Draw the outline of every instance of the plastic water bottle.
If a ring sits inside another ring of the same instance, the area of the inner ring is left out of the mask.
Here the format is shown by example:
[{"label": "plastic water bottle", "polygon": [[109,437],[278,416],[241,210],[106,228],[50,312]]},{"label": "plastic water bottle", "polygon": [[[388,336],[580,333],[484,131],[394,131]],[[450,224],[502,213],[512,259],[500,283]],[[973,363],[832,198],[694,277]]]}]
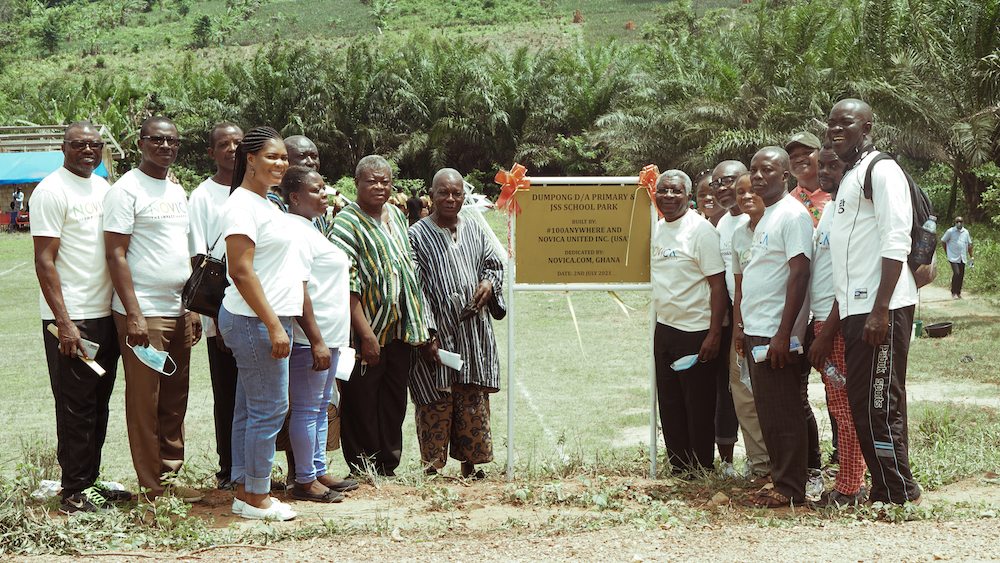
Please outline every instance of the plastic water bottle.
[{"label": "plastic water bottle", "polygon": [[826,375],[828,380],[835,388],[842,389],[846,387],[846,378],[837,368],[834,363],[828,359],[825,363],[823,371]]},{"label": "plastic water bottle", "polygon": [[916,240],[913,241],[912,248],[912,258],[915,263],[925,265],[930,264],[934,255],[936,248],[936,217],[931,215],[918,231]]}]

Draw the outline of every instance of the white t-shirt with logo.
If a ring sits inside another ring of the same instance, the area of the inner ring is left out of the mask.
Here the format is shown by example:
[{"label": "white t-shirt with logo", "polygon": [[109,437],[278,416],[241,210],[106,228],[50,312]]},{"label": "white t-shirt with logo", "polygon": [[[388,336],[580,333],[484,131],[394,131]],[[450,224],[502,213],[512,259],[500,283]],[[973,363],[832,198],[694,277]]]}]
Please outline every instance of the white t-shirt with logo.
[{"label": "white t-shirt with logo", "polygon": [[[230,187],[215,182],[211,177],[201,183],[189,196],[188,203],[190,224],[189,237],[189,253],[192,257],[206,254],[208,248],[214,244],[211,255],[216,258],[222,258],[225,254],[225,242],[222,238],[221,211],[229,195]],[[202,315],[202,324],[206,337],[213,337],[217,335],[215,324],[210,317]]]},{"label": "white t-shirt with logo", "polygon": [[[222,213],[223,239],[236,235],[244,235],[254,243],[253,268],[261,284],[265,297],[275,314],[282,317],[301,316],[304,302],[303,282],[308,280],[308,272],[302,250],[303,245],[290,218],[266,199],[240,186],[226,201]],[[231,313],[249,317],[258,317],[241,294],[227,271],[230,284],[225,291],[223,306]]]},{"label": "white t-shirt with logo", "polygon": [[[788,263],[791,259],[801,254],[811,259],[813,230],[812,220],[807,210],[791,196],[786,194],[782,199],[767,208],[754,230],[748,259],[742,267],[742,294],[741,311],[745,335],[772,338],[778,330],[785,305],[787,286],[790,270]],[[734,234],[734,253],[738,245]]]},{"label": "white t-shirt with logo", "polygon": [[822,214],[814,235],[814,251],[811,265],[810,288],[809,292],[810,308],[814,319],[821,322],[826,321],[832,309],[835,299],[835,293],[833,277],[833,261],[830,251],[830,230],[833,224],[834,206],[826,206]]},{"label": "white t-shirt with logo", "polygon": [[[112,186],[105,199],[104,231],[131,235],[126,257],[132,277],[135,295],[143,315],[155,317],[177,317],[184,314],[181,298],[182,289],[191,272],[187,241],[189,224],[186,194],[180,185],[169,180],[152,178],[137,168],[126,173]],[[126,312],[117,293],[113,296],[112,309],[122,315]]]},{"label": "white t-shirt with logo", "polygon": [[[324,341],[328,348],[340,348],[349,346],[350,326],[350,292],[349,283],[351,263],[345,252],[333,244],[316,229],[312,222],[298,215],[288,214],[294,227],[296,240],[304,249],[304,257],[309,268],[309,281],[307,286],[317,324]],[[293,326],[293,342],[308,345],[309,341],[297,322]]]},{"label": "white t-shirt with logo", "polygon": [[877,151],[873,151],[845,174],[839,188],[836,201],[829,204],[836,206],[830,238],[830,248],[834,265],[834,282],[841,318],[853,315],[871,313],[881,281],[881,264],[884,257],[902,262],[901,272],[889,302],[889,309],[893,310],[917,304],[917,292],[914,278],[906,262],[911,246],[912,210],[909,186],[906,177],[897,163],[891,160],[883,160],[875,164],[872,171],[872,200],[863,195],[864,176]]},{"label": "white t-shirt with logo", "polygon": [[[59,248],[54,267],[59,275],[64,304],[71,321],[110,317],[113,288],[106,261],[103,228],[104,198],[111,187],[105,179],[93,173],[88,179],[78,176],[62,166],[41,181],[33,191],[30,229],[32,236],[56,238],[60,239]],[[39,306],[42,320],[56,320],[43,295],[39,296]]]},{"label": "white t-shirt with logo", "polygon": [[744,213],[734,216],[728,212],[720,219],[716,227],[720,236],[720,249],[726,268],[726,284],[731,303],[735,301],[735,281],[732,263],[733,246],[732,243],[734,233],[738,228],[743,227],[749,222],[749,216]]},{"label": "white t-shirt with logo", "polygon": [[676,329],[689,332],[709,330],[711,321],[710,288],[707,277],[724,272],[725,267],[719,248],[719,234],[709,221],[692,211],[687,211],[682,217],[670,223],[661,218],[655,226],[652,238],[651,259],[651,275],[654,305],[658,322]]}]

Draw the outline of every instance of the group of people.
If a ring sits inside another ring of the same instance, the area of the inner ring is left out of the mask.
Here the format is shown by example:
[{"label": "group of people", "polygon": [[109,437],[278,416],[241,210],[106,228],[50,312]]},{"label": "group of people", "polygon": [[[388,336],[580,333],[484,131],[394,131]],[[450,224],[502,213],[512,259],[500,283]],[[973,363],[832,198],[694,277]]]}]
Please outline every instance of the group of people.
[{"label": "group of people", "polygon": [[[56,413],[63,512],[91,511],[133,495],[101,486],[98,477],[118,359],[125,365],[125,422],[138,484],[150,499],[169,493],[195,503],[204,493],[176,483],[185,455],[184,429],[192,346],[206,335],[219,463],[218,487],[234,490],[233,512],[246,518],[284,520],[296,517],[292,507],[270,495],[276,449],[284,449],[288,459],[287,495],[297,500],[337,502],[356,487],[358,473],[392,476],[400,462],[408,390],[415,405],[416,430],[424,471],[434,475],[452,458],[461,462],[461,475],[476,480],[493,457],[488,395],[499,390],[499,363],[491,320],[504,317],[504,259],[485,228],[462,212],[467,190],[460,172],[446,167],[432,177],[430,211],[414,206],[411,219],[393,203],[393,168],[378,154],[361,158],[354,173],[357,197],[332,216],[315,143],[300,135],[282,139],[275,129],[220,123],[210,131],[207,150],[217,169],[188,196],[170,174],[181,140],[171,120],[157,115],[142,122],[138,143],[142,161],[111,185],[94,173],[104,144],[92,123],[74,122],[65,131],[63,166],[40,183],[33,194],[32,227],[44,343]],[[661,216],[651,239],[651,272],[657,321],[653,342],[660,413],[669,463],[677,474],[712,468],[717,445],[724,475],[737,476],[732,457],[739,429],[745,441],[748,476],[762,482],[753,502],[769,508],[804,503],[919,502],[921,492],[908,466],[905,383],[909,339],[920,274],[907,267],[912,216],[908,179],[893,159],[879,159],[870,138],[873,112],[863,100],[845,99],[832,108],[824,141],[809,133],[794,135],[784,147],[763,147],[748,164],[728,159],[694,180],[680,170],[668,170],[657,178],[654,200]],[[217,315],[201,317],[184,309],[182,287],[208,257],[226,262],[229,283]],[[810,367],[821,371],[840,465],[833,491],[823,491],[818,430],[806,395]],[[351,476],[330,475],[325,453],[339,442],[331,412]],[[689,208],[693,190],[702,214]]]},{"label": "group of people", "polygon": [[[499,390],[499,364],[491,321],[506,314],[502,291],[504,261],[482,225],[461,212],[466,193],[462,174],[446,167],[435,174],[430,191],[434,211],[412,222],[393,204],[393,172],[385,158],[373,154],[359,160],[355,174],[357,197],[332,216],[315,144],[303,135],[283,138],[269,126],[246,131],[231,123],[218,123],[209,134],[207,150],[217,169],[188,196],[170,173],[181,142],[176,126],[167,117],[153,116],[142,122],[138,143],[142,161],[112,185],[95,174],[103,144],[96,128],[86,121],[68,125],[62,146],[64,165],[39,183],[33,195],[32,229],[45,351],[55,403],[63,512],[95,511],[108,504],[131,499],[131,492],[107,489],[98,478],[118,360],[122,360],[125,377],[125,416],[132,459],[141,492],[151,499],[168,494],[196,503],[204,493],[176,482],[185,454],[184,423],[188,400],[191,349],[205,334],[213,393],[219,488],[234,490],[233,513],[251,519],[287,520],[297,516],[291,506],[270,495],[279,485],[270,481],[277,447],[285,450],[289,461],[286,495],[299,501],[338,502],[358,485],[357,474],[393,475],[400,461],[408,388],[416,407],[416,428],[424,470],[431,475],[445,467],[449,455],[460,462],[462,475],[473,480],[485,476],[476,466],[493,461],[488,395]],[[204,267],[209,258],[225,261],[229,283],[217,315],[201,317],[185,309],[181,293],[194,268]],[[337,447],[337,425],[329,423],[332,412],[339,423],[339,440],[352,475],[342,479],[329,474],[325,452]]]},{"label": "group of people", "polygon": [[[918,287],[929,281],[930,267],[911,268],[906,262],[911,249],[912,207],[908,179],[895,160],[882,158],[872,142],[873,110],[864,100],[844,99],[831,108],[823,141],[807,131],[793,136],[785,146],[762,147],[747,164],[726,160],[694,181],[681,170],[667,170],[656,179],[655,202],[661,216],[652,235],[651,268],[656,324],[653,343],[660,414],[668,458],[675,474],[714,469],[714,451],[717,444],[724,476],[737,476],[732,457],[738,429],[742,430],[747,457],[747,476],[762,485],[752,498],[755,505],[773,508],[812,502],[824,506],[847,506],[864,502],[919,503],[921,491],[909,468],[905,384],[908,351]],[[832,490],[825,492],[817,424],[806,393],[812,366],[822,374],[839,467]],[[702,215],[688,208],[693,189]],[[870,491],[865,484],[866,467],[871,479]]]}]

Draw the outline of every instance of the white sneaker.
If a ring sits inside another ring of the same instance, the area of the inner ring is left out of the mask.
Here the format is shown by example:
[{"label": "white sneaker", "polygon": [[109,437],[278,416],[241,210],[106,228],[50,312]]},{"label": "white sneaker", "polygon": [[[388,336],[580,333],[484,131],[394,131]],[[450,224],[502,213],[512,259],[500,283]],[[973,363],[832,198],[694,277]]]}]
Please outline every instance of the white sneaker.
[{"label": "white sneaker", "polygon": [[272,500],[271,506],[266,509],[259,508],[245,502],[239,514],[242,518],[277,521],[287,521],[295,518],[298,514],[293,511],[289,505]]},{"label": "white sneaker", "polygon": [[719,472],[722,477],[728,479],[735,479],[739,477],[739,475],[732,462],[722,462],[719,468]]},{"label": "white sneaker", "polygon": [[231,509],[232,514],[237,515],[242,515],[243,510],[246,505],[246,503],[238,498],[234,498]]},{"label": "white sneaker", "polygon": [[805,496],[807,501],[814,502],[818,502],[825,490],[825,485],[822,472],[814,469],[810,469],[805,488]]}]

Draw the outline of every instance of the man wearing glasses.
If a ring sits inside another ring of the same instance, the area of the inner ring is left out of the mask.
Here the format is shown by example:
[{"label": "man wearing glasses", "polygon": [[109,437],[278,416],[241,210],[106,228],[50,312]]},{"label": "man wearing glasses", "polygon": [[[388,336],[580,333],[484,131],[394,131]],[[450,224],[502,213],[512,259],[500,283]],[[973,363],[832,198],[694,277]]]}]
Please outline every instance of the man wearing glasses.
[{"label": "man wearing glasses", "polygon": [[[187,405],[190,351],[202,334],[198,315],[186,313],[181,302],[182,289],[191,271],[187,240],[189,227],[186,195],[182,187],[168,178],[169,168],[176,159],[180,142],[175,125],[168,118],[156,116],[146,119],[141,127],[138,145],[142,155],[139,167],[124,174],[111,188],[104,200],[104,225],[106,256],[114,289],[112,308],[125,370],[126,388],[126,420],[131,453],[139,484],[151,499],[163,494],[170,484],[170,475],[180,470],[184,458],[183,423]],[[190,502],[200,500],[201,495],[196,491],[182,487],[169,487],[175,495]]]},{"label": "man wearing glasses", "polygon": [[[129,500],[132,495],[125,491],[111,491],[96,483],[109,416],[109,400],[113,389],[119,355],[119,347],[111,312],[112,285],[104,255],[103,222],[103,200],[110,187],[106,180],[92,173],[99,164],[104,143],[95,127],[86,121],[70,124],[66,130],[62,146],[64,165],[42,180],[34,190],[31,228],[34,244],[35,268],[41,291],[39,303],[44,346],[56,413],[58,461],[62,470],[62,499],[60,510],[65,513],[94,512],[108,503]],[[106,373],[101,377],[81,359],[81,355],[96,362]],[[99,346],[96,354],[84,348],[82,338]],[[50,333],[49,325],[57,329],[58,335]]]}]

